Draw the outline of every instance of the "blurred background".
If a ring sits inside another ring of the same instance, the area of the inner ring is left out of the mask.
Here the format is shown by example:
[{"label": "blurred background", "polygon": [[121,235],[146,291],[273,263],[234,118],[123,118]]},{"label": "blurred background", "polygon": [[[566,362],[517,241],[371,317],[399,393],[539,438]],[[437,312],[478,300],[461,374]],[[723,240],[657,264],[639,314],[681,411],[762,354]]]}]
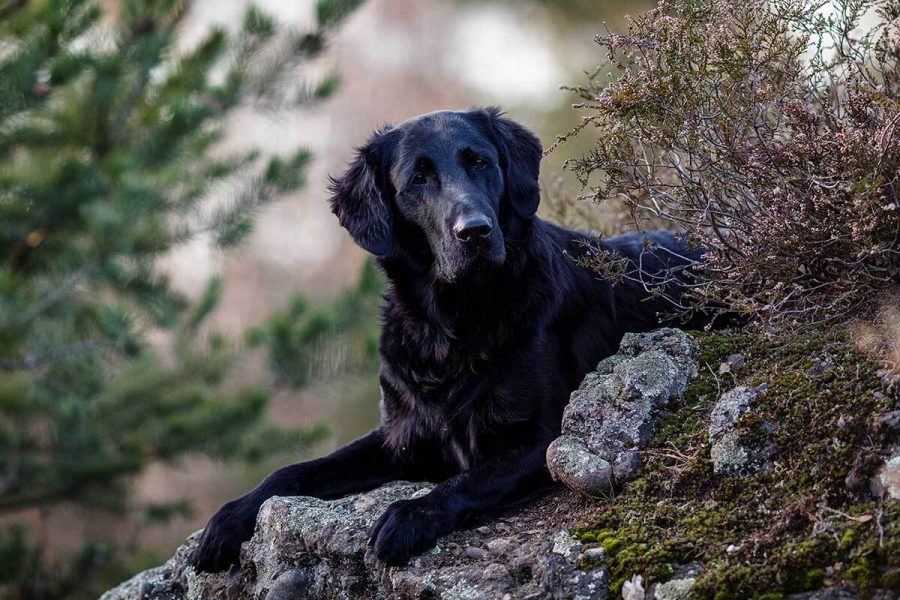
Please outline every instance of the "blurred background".
[{"label": "blurred background", "polygon": [[[575,0],[366,0],[332,21],[324,32],[322,47],[308,53],[299,68],[303,82],[319,82],[320,99],[272,110],[262,97],[301,80],[279,81],[273,92],[260,88],[254,102],[238,103],[223,116],[222,135],[202,151],[221,158],[255,150],[262,156],[283,156],[307,147],[303,180],[281,186],[270,202],[253,206],[248,226],[236,244],[220,244],[215,230],[197,232],[155,254],[153,268],[184,306],[200,306],[196,328],[205,341],[228,340],[229,364],[204,393],[204,407],[216,410],[216,390],[235,391],[249,384],[264,391],[258,412],[234,418],[271,422],[276,429],[301,432],[262,451],[258,440],[247,450],[237,442],[214,449],[186,442],[167,452],[148,452],[137,465],[69,493],[24,494],[26,483],[13,484],[17,456],[24,456],[54,434],[31,435],[0,447],[0,499],[0,559],[0,597],[91,597],[131,573],[164,560],[224,502],[247,491],[276,466],[328,452],[375,426],[379,417],[376,349],[378,296],[383,283],[331,214],[327,202],[327,175],[339,172],[373,128],[434,110],[496,104],[537,133],[546,147],[581,121],[572,95],[559,87],[578,84],[600,62],[601,51],[592,38],[606,28],[622,31],[626,14],[645,11],[648,2]],[[252,3],[244,0],[193,0],[182,4],[170,51],[189,54],[219,29],[238,36]],[[264,0],[254,3],[282,31],[321,30],[321,2]],[[578,196],[580,186],[560,168],[565,159],[582,151],[578,140],[550,154],[543,163],[545,198]],[[46,374],[8,359],[0,375],[0,411],[22,378],[28,380],[16,407],[27,401]],[[179,335],[166,326],[142,327],[141,347],[165,356],[162,362],[181,360],[171,344]],[[101,1],[99,26],[115,27],[136,2]],[[47,245],[31,244],[44,228],[31,224],[3,230],[7,247],[14,248],[19,235],[36,253]],[[11,328],[0,356],[26,354],[22,331]],[[9,315],[18,291],[26,288],[20,267],[8,267]],[[0,412],[0,424],[21,432],[42,421]],[[2,194],[10,194],[9,174],[23,172],[15,148],[3,155],[7,177]],[[12,16],[2,57],[9,57],[10,40],[28,33]],[[51,290],[67,278],[55,266],[41,285]],[[189,431],[189,436],[217,435],[215,419]],[[70,450],[56,448],[41,459],[51,463]],[[37,326],[54,318],[53,308],[33,319]],[[600,226],[614,232],[619,224],[611,214]],[[44,93],[40,79],[30,83],[30,94]],[[102,38],[80,36],[81,44],[100,44]],[[41,287],[36,285],[32,301],[42,307]],[[121,372],[100,368],[103,377],[121,377]],[[547,201],[541,213],[558,219]],[[0,125],[10,128],[16,117],[11,113]],[[47,397],[62,398],[66,383]],[[158,403],[175,402],[162,393]],[[336,73],[341,85],[330,85]],[[203,196],[217,195],[215,186]]]}]

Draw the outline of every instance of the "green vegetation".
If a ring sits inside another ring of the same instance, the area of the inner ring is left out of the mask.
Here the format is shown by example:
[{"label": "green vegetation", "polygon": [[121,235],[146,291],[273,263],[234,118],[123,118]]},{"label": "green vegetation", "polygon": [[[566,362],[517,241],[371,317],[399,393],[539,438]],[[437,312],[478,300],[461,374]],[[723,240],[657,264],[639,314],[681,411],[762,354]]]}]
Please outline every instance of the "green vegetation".
[{"label": "green vegetation", "polygon": [[[333,93],[339,80],[333,74],[311,83],[300,78],[302,65],[322,52],[329,34],[361,0],[317,0],[317,22],[307,31],[283,31],[271,17],[251,7],[237,32],[213,29],[193,47],[181,52],[175,40],[191,3],[178,0],[131,0],[99,4],[85,0],[39,0],[0,4],[0,268],[0,516],[42,515],[45,509],[63,502],[100,511],[140,510],[148,526],[191,510],[182,503],[129,507],[129,482],[153,461],[175,461],[192,452],[220,458],[258,460],[271,453],[302,447],[321,436],[322,430],[282,430],[266,420],[267,392],[257,386],[239,390],[229,378],[241,349],[213,329],[208,321],[222,293],[222,281],[212,278],[201,297],[192,303],[173,290],[158,264],[173,248],[204,235],[227,249],[250,233],[256,208],[302,186],[311,155],[304,147],[283,156],[261,156],[258,151],[214,152],[235,109],[257,107],[270,111],[307,106]],[[48,561],[40,538],[14,525],[0,530],[0,595],[5,598],[94,597],[101,590],[146,560],[139,548],[126,549],[100,541],[87,541],[80,553]],[[342,327],[346,319],[318,325]],[[296,343],[294,355],[310,348]]]},{"label": "green vegetation", "polygon": [[[842,335],[817,333],[778,342],[739,333],[729,332],[712,335],[699,334],[701,370],[679,406],[672,412],[645,453],[644,476],[627,484],[611,503],[598,507],[596,518],[575,533],[582,542],[602,545],[612,574],[613,593],[619,593],[624,582],[637,572],[651,581],[666,581],[678,566],[697,561],[705,565],[691,593],[698,598],[751,598],[772,600],[790,593],[850,582],[864,594],[878,588],[896,589],[900,579],[900,503],[872,498],[867,483],[888,448],[897,441],[897,433],[875,427],[872,417],[892,408],[896,400],[884,395],[876,366],[851,348]],[[713,476],[707,438],[708,415],[720,389],[764,383],[769,387],[753,415],[776,425],[773,440],[778,450],[773,470],[748,478]],[[748,365],[732,374],[717,375],[718,366],[733,352],[741,352]],[[810,370],[817,359],[828,365],[821,375]]]},{"label": "green vegetation", "polygon": [[311,310],[303,297],[295,297],[287,310],[273,315],[264,327],[252,329],[248,334],[248,340],[252,345],[265,344],[271,366],[280,382],[296,387],[314,380],[326,380],[347,372],[376,372],[378,364],[378,311],[385,284],[383,273],[377,268],[373,260],[369,259],[364,263],[357,286],[347,290],[326,307]]}]

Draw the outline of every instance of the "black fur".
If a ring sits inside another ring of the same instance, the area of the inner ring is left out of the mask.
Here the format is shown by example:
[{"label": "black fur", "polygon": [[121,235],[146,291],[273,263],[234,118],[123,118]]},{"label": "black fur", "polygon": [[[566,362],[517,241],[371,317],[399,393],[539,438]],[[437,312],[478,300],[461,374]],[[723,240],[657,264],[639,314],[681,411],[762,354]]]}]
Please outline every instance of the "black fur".
[{"label": "black fur", "polygon": [[[259,506],[272,495],[309,495],[327,499],[364,491],[396,479],[425,480],[438,483],[427,496],[393,503],[372,528],[370,541],[378,559],[397,565],[432,546],[437,538],[551,484],[545,464],[545,448],[559,434],[563,407],[586,373],[616,349],[624,332],[654,329],[669,306],[632,281],[612,285],[576,263],[586,241],[607,247],[652,274],[683,258],[698,259],[667,232],[634,233],[601,242],[590,235],[554,226],[534,216],[539,200],[538,176],[542,145],[535,136],[494,109],[433,113],[375,133],[343,176],[332,180],[332,209],[359,245],[376,255],[390,282],[383,313],[381,351],[382,422],[376,430],[327,457],[279,469],[246,496],[225,505],[209,522],[194,558],[197,568],[214,572],[238,563],[240,544],[251,536]],[[648,251],[648,240],[662,251]]]}]

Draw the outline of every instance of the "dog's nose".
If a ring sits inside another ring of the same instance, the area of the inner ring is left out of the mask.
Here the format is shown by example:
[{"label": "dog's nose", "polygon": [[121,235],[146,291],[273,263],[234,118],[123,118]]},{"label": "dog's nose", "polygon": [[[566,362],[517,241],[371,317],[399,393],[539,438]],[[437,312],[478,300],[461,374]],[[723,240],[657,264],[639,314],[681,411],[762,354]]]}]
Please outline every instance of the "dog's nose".
[{"label": "dog's nose", "polygon": [[459,219],[454,227],[454,233],[459,240],[465,243],[483,239],[490,235],[492,227],[489,221],[484,217],[476,217],[467,219]]}]

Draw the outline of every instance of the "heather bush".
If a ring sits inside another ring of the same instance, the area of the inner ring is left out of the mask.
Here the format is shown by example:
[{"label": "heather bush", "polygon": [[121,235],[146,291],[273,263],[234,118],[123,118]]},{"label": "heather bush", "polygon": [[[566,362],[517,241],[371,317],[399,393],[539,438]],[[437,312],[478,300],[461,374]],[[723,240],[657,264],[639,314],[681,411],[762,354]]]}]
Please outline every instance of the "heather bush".
[{"label": "heather bush", "polygon": [[[585,185],[585,199],[622,202],[641,228],[661,223],[677,227],[690,243],[707,248],[707,263],[697,277],[693,300],[716,300],[771,325],[790,326],[837,321],[874,311],[876,299],[900,282],[900,3],[896,0],[840,0],[832,2],[785,0],[706,0],[698,2],[663,2],[654,9],[629,21],[628,33],[599,35],[596,40],[606,51],[605,65],[574,90],[583,101],[575,107],[585,112],[581,126],[558,140],[575,135],[594,135],[592,151],[565,164]],[[622,276],[640,278],[653,285],[643,274],[624,272]],[[599,251],[595,265],[606,264]]]}]

